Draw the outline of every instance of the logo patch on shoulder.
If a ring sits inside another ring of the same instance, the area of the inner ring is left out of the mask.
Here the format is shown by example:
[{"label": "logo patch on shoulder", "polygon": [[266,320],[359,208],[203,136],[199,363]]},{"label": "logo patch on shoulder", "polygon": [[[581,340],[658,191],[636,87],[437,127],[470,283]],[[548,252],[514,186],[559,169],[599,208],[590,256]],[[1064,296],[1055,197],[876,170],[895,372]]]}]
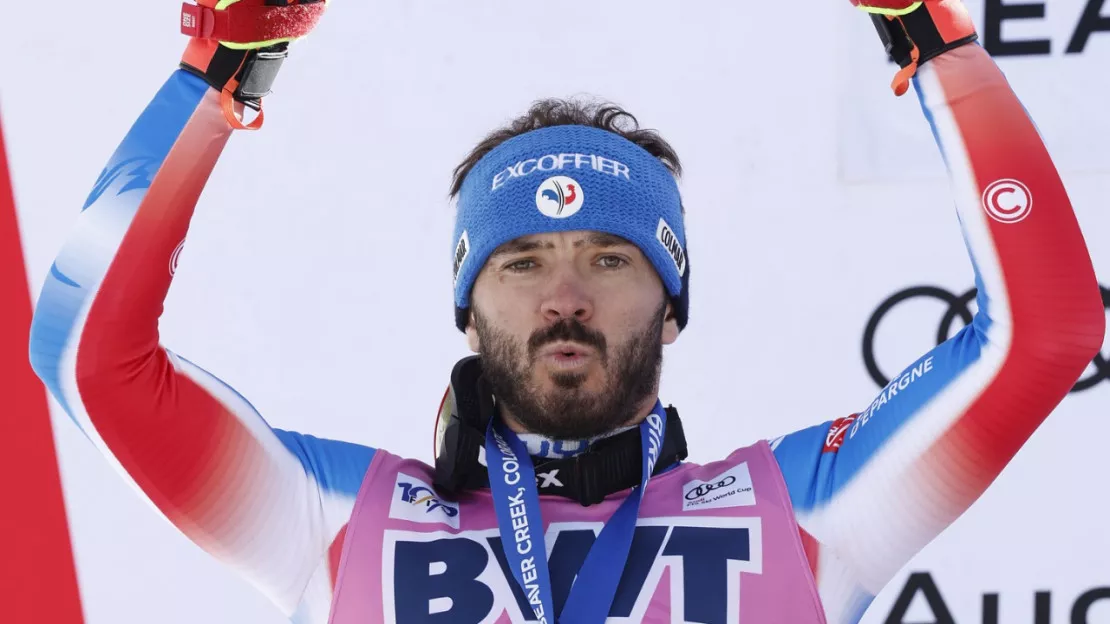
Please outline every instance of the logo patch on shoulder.
[{"label": "logo patch on shoulder", "polygon": [[851,414],[851,415],[834,420],[831,424],[826,436],[826,440],[823,450],[826,453],[838,451],[842,444],[849,429],[856,420],[859,414]]},{"label": "logo patch on shoulder", "polygon": [[459,526],[459,505],[441,499],[429,485],[420,479],[398,472],[390,505],[389,518],[432,524],[445,524],[457,530]]},{"label": "logo patch on shoulder", "polygon": [[693,480],[683,485],[683,511],[751,506],[756,504],[753,485],[747,464],[744,462],[707,481]]}]

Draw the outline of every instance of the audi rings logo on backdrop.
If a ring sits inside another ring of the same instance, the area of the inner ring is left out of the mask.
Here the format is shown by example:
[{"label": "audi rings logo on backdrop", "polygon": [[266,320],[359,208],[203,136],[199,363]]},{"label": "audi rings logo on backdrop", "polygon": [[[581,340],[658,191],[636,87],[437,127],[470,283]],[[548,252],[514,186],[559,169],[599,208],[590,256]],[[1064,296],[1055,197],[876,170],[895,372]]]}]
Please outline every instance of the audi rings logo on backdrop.
[{"label": "audi rings logo on backdrop", "polygon": [[[914,286],[894,293],[883,301],[871,315],[864,330],[862,344],[862,353],[865,366],[870,377],[881,388],[887,385],[891,378],[880,369],[876,356],[875,337],[879,326],[883,320],[893,309],[907,301],[922,298],[939,300],[948,307],[939,318],[935,336],[936,345],[943,343],[951,334],[952,327],[957,318],[966,326],[972,322],[973,316],[970,305],[978,293],[975,288],[958,295],[936,286]],[[1086,373],[1077,382],[1070,392],[1078,392],[1089,389],[1103,381],[1110,380],[1110,357],[1103,353],[1098,353],[1093,360],[1094,373]],[[1110,289],[1100,286],[1104,306],[1110,310]]]}]

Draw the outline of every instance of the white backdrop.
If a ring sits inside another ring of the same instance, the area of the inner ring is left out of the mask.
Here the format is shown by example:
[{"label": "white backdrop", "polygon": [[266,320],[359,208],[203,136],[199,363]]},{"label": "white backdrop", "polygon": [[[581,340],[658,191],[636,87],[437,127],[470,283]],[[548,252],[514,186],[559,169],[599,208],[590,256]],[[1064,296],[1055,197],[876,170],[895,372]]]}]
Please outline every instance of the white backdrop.
[{"label": "white backdrop", "polygon": [[[927,283],[961,294],[973,283],[938,156],[914,96],[895,99],[887,86],[892,75],[870,23],[841,0],[811,0],[787,11],[784,3],[621,1],[541,3],[338,0],[315,35],[297,45],[279,77],[262,132],[234,136],[201,202],[161,324],[165,343],[240,389],[275,426],[364,443],[429,461],[433,419],[451,364],[467,350],[452,321],[450,264],[452,208],[445,199],[450,171],[479,138],[541,97],[592,93],[626,106],[676,145],[688,172],[683,182],[693,271],[691,326],[666,354],[663,397],[680,408],[695,462],[716,459],[736,447],[862,409],[878,390],[861,363],[861,334],[873,308],[896,290]],[[35,295],[105,160],[176,63],[185,42],[176,32],[179,3],[130,0],[110,5],[62,0],[52,3],[5,3],[0,51],[0,95],[32,289]],[[979,623],[982,593],[1000,593],[1001,622],[1033,622],[1033,592],[1052,591],[1052,622],[1069,622],[1071,602],[1089,588],[1110,586],[1106,441],[1110,435],[1110,380],[1068,397],[974,509],[915,558],[876,602],[865,621],[883,623],[910,572],[930,571],[957,623]],[[55,405],[56,435],[86,617],[91,624],[283,622],[281,615],[246,584],[182,538],[124,484]],[[1110,32],[1094,33],[1082,54],[1063,52],[1087,0],[1051,0],[1044,19],[1009,20],[1001,27],[1002,39],[1051,39],[1049,54],[998,58],[1058,160],[1104,284],[1110,287],[1110,108]],[[913,301],[891,313],[876,336],[877,358],[889,374],[929,347],[943,309],[937,302]],[[936,622],[919,595],[904,622]],[[1110,600],[1091,607],[1088,622],[1110,622]],[[984,3],[969,3],[977,24],[983,25]]]}]

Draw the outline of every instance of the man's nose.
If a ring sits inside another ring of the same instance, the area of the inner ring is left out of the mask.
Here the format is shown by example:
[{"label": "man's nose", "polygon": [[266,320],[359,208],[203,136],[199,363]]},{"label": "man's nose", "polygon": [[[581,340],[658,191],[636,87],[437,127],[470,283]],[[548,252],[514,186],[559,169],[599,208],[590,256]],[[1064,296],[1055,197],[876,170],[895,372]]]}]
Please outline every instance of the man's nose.
[{"label": "man's nose", "polygon": [[586,322],[591,318],[593,310],[593,303],[592,298],[584,283],[574,270],[562,270],[553,275],[554,281],[543,301],[541,309],[545,319],[550,322],[573,318],[581,322]]}]

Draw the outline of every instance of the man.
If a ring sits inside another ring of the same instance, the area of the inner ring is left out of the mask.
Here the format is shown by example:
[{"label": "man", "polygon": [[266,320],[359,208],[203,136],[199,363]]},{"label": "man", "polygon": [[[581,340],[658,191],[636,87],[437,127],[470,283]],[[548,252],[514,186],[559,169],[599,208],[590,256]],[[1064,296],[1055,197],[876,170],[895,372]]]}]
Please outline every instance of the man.
[{"label": "man", "polygon": [[214,556],[241,572],[298,622],[604,622],[855,622],[896,571],[975,501],[1074,383],[1103,341],[1104,313],[1088,253],[1062,185],[1032,123],[975,36],[963,7],[951,0],[863,2],[899,70],[893,87],[901,95],[913,81],[949,168],[961,224],[976,269],[980,310],[972,325],[913,363],[860,413],[740,449],[711,465],[688,464],[678,413],[658,397],[662,347],[675,341],[688,319],[690,264],[676,177],[682,171],[673,148],[619,109],[545,100],[479,145],[456,171],[457,218],[452,252],[457,324],[477,356],[456,364],[440,416],[435,468],[371,448],[271,428],[243,397],[197,366],[160,346],[156,324],[197,199],[231,132],[245,125],[244,107],[259,109],[290,42],[306,34],[323,11],[323,3],[204,2],[183,12],[183,29],[193,35],[182,62],[124,140],[97,182],[43,289],[33,325],[31,355],[36,372],[87,435],[181,531]]}]

